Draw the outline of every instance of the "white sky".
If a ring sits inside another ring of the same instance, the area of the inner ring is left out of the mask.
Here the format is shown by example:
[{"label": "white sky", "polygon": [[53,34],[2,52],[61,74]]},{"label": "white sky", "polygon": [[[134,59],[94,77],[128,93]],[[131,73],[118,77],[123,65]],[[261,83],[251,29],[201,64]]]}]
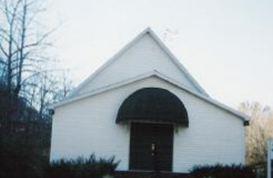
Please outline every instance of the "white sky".
[{"label": "white sky", "polygon": [[[62,23],[54,37],[57,57],[61,60],[61,67],[71,69],[73,79],[77,84],[84,79],[122,47],[148,26],[152,28],[166,44],[181,62],[213,98],[233,107],[237,107],[242,101],[258,101],[273,107],[273,0],[267,0],[151,0],[51,0],[48,7],[47,16],[47,23],[50,28]],[[164,39],[164,33],[168,29],[174,32]]]}]

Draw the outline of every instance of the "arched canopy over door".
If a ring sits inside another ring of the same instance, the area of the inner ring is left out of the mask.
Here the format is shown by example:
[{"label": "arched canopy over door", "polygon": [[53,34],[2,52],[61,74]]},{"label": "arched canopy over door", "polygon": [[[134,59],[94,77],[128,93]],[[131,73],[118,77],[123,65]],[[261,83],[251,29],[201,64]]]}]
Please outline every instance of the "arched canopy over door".
[{"label": "arched canopy over door", "polygon": [[167,90],[159,88],[144,88],[139,90],[138,90],[129,96],[122,104],[118,112],[116,123],[131,122],[143,122],[162,123],[173,124],[185,126],[188,126],[189,123],[186,109],[183,104],[178,97],[173,94]]}]

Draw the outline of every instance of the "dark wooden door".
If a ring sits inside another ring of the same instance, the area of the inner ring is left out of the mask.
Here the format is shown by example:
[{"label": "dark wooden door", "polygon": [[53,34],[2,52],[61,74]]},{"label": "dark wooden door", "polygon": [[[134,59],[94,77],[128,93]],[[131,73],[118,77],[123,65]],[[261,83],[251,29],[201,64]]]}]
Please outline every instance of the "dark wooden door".
[{"label": "dark wooden door", "polygon": [[131,127],[130,146],[130,157],[129,168],[132,170],[157,170],[172,171],[173,139],[173,126],[171,125],[158,124],[136,123],[132,123]]}]

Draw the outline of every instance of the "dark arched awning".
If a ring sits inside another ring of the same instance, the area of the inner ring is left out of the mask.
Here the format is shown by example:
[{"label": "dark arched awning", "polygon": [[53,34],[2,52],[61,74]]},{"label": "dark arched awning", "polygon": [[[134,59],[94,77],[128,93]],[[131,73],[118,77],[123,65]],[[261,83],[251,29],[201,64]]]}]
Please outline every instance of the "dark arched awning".
[{"label": "dark arched awning", "polygon": [[176,124],[186,126],[188,126],[189,120],[188,122],[188,117],[186,109],[183,104],[178,97],[173,94],[167,90],[158,88],[144,88],[137,91],[132,94],[124,101],[119,109],[116,121],[116,123],[129,122],[148,122],[163,123]]}]

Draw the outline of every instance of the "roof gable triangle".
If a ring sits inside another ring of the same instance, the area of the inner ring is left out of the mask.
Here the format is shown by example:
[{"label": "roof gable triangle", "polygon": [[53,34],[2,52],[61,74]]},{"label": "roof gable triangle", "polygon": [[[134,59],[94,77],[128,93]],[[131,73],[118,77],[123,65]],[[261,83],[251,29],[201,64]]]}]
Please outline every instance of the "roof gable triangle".
[{"label": "roof gable triangle", "polygon": [[147,28],[137,36],[110,59],[90,76],[71,93],[70,97],[74,97],[83,94],[100,87],[118,82],[127,78],[135,76],[139,74],[154,70],[158,70],[164,74],[182,82],[191,89],[203,95],[209,96],[204,90],[195,80],[178,60],[170,51],[150,28]]}]

